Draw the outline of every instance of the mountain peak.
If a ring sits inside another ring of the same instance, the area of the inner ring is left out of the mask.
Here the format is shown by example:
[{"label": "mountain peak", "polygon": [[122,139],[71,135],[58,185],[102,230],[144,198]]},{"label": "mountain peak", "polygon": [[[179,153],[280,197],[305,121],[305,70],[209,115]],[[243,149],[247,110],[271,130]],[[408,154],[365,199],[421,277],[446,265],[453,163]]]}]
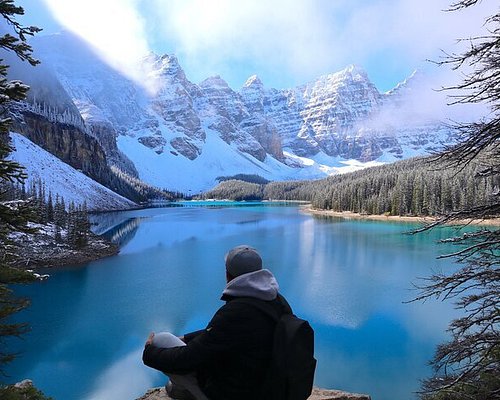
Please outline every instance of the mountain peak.
[{"label": "mountain peak", "polygon": [[339,73],[345,76],[345,75],[349,75],[356,79],[356,78],[367,79],[368,79],[368,77],[366,71],[361,67],[355,64],[350,64]]},{"label": "mountain peak", "polygon": [[421,70],[415,69],[407,78],[400,82],[392,89],[386,92],[387,95],[393,95],[401,92],[402,91],[411,91],[415,87],[421,86],[425,84],[427,78],[425,74]]},{"label": "mountain peak", "polygon": [[263,84],[259,77],[257,75],[253,75],[249,77],[243,86],[243,87],[247,88],[252,87],[259,88],[263,88]]},{"label": "mountain peak", "polygon": [[158,62],[166,69],[179,69],[181,68],[179,64],[178,58],[174,55],[164,54],[158,58]]},{"label": "mountain peak", "polygon": [[355,84],[359,83],[364,84],[371,86],[373,85],[370,80],[365,70],[361,67],[352,63],[340,71],[323,75],[313,81],[301,86],[302,87],[307,87],[312,85],[320,87],[325,86],[337,90],[338,85],[348,85]]},{"label": "mountain peak", "polygon": [[199,84],[200,87],[205,88],[228,89],[229,87],[226,81],[218,75],[216,75],[206,79]]},{"label": "mountain peak", "polygon": [[176,76],[185,79],[184,71],[180,65],[178,60],[175,55],[164,54],[159,56],[154,53],[150,53],[146,58],[145,61],[151,65],[153,70],[156,74],[161,75]]}]

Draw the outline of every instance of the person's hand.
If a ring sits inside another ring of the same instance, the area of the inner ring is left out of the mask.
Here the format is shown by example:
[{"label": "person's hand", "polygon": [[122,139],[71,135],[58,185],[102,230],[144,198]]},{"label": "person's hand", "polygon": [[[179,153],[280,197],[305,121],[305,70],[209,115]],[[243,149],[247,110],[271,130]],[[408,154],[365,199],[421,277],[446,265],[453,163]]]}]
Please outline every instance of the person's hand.
[{"label": "person's hand", "polygon": [[145,346],[150,345],[152,344],[154,337],[154,332],[151,332],[148,337],[145,343]]}]

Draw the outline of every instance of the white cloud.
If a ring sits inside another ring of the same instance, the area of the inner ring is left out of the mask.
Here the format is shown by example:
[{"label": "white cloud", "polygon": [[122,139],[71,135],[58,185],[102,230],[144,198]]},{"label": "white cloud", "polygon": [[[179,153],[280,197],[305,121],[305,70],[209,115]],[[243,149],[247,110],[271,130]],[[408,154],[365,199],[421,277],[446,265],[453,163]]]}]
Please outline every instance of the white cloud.
[{"label": "white cloud", "polygon": [[380,80],[384,78],[399,80],[429,59],[437,59],[441,48],[452,52],[457,38],[467,38],[481,30],[485,15],[498,11],[495,2],[485,2],[460,12],[443,12],[452,0],[424,0],[417,2],[410,0],[221,0],[44,0],[61,23],[93,44],[110,63],[139,82],[145,74],[136,70],[137,59],[149,51],[149,43],[155,43],[158,50],[179,54],[183,68],[187,70],[188,77],[196,81],[217,73],[233,82],[236,75],[242,84],[248,75],[255,73],[269,77],[288,86],[313,79],[322,74],[336,71],[351,63],[357,63],[366,68],[370,76]]},{"label": "white cloud", "polygon": [[486,6],[477,6],[461,12],[444,12],[452,0],[423,0],[418,2],[393,0],[373,2],[364,6],[357,5],[352,7],[349,18],[342,36],[345,42],[351,43],[350,50],[361,55],[379,52],[384,49],[393,49],[395,56],[401,56],[405,59],[416,60],[422,60],[433,57],[443,49],[450,49],[458,38],[467,38],[481,31],[485,15],[489,15],[497,9],[490,3]]},{"label": "white cloud", "polygon": [[146,86],[146,88],[152,90],[151,82],[145,82],[143,72],[138,62],[149,52],[149,46],[146,37],[144,20],[138,11],[138,0],[86,0],[82,1],[54,0],[44,0],[56,19],[64,26],[89,42],[112,67],[122,72],[130,78]]},{"label": "white cloud", "polygon": [[387,74],[398,68],[410,71],[429,58],[438,58],[442,49],[451,49],[458,37],[468,37],[479,30],[484,20],[483,16],[496,9],[491,1],[461,12],[444,12],[451,0],[423,0],[419,2],[404,0],[335,0],[269,0],[265,1],[245,0],[153,0],[154,7],[161,22],[158,26],[164,38],[175,43],[175,51],[183,55],[191,70],[204,71],[208,74],[238,68],[241,63],[252,63],[254,67],[273,71],[276,75],[285,74],[302,81],[315,78],[319,74],[335,71],[348,64],[357,63],[370,69],[378,63],[378,68],[388,65]]},{"label": "white cloud", "polygon": [[199,63],[200,68],[207,70],[216,68],[220,70],[226,68],[223,64],[249,61],[266,69],[275,68],[277,72],[281,69],[287,72],[298,73],[305,69],[319,71],[325,66],[323,61],[335,56],[336,46],[332,45],[331,39],[337,34],[336,27],[327,19],[323,8],[331,11],[334,2],[275,0],[263,2],[248,0],[215,0],[211,1],[197,0],[153,0],[162,22],[163,35],[176,43],[178,51],[184,53],[189,62]]}]

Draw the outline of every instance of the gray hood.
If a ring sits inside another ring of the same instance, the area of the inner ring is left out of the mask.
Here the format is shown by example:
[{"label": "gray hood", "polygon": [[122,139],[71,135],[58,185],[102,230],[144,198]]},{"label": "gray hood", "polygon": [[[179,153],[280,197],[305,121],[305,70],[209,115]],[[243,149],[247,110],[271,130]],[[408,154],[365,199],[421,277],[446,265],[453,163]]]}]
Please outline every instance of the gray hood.
[{"label": "gray hood", "polygon": [[235,278],[229,282],[223,292],[223,296],[242,297],[252,297],[267,301],[275,299],[279,289],[278,283],[272,273],[266,269],[244,274]]}]

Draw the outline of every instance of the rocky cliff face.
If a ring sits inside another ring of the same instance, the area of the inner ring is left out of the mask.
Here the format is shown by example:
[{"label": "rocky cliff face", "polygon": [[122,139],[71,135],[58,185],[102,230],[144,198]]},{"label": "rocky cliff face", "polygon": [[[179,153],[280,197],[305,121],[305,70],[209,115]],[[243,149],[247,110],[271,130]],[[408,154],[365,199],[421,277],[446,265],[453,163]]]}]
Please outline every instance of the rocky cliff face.
[{"label": "rocky cliff face", "polygon": [[278,160],[284,161],[282,138],[272,117],[266,114],[265,109],[265,92],[263,84],[259,78],[254,75],[247,80],[240,92],[240,96],[246,109],[246,116],[240,123],[240,127],[247,132],[260,143],[264,150]]},{"label": "rocky cliff face", "polygon": [[161,117],[164,127],[174,134],[174,138],[170,139],[170,145],[176,152],[189,159],[193,160],[201,154],[202,146],[206,136],[205,132],[202,128],[200,118],[194,107],[194,100],[200,96],[200,88],[188,81],[175,56],[170,56],[166,55],[159,57],[152,54],[145,62],[151,63],[160,86],[158,91],[155,96],[151,99],[151,110]]},{"label": "rocky cliff face", "polygon": [[352,158],[359,159],[359,152],[353,151],[353,137],[358,136],[357,124],[365,119],[378,108],[381,102],[381,95],[369,80],[365,72],[353,65],[340,72],[324,76],[315,81],[291,90],[270,92],[265,102],[269,105],[268,112],[276,122],[281,135],[292,149],[306,156],[322,151],[329,156],[340,156],[347,159]]},{"label": "rocky cliff face", "polygon": [[20,114],[13,124],[12,129],[22,134],[36,144],[42,147],[76,169],[80,170],[97,181],[103,184],[107,183],[109,172],[109,168],[104,151],[96,139],[91,137],[74,125],[61,123],[52,122],[41,115],[27,111]]},{"label": "rocky cliff face", "polygon": [[222,139],[229,145],[233,145],[240,151],[251,155],[260,161],[264,160],[268,152],[263,144],[259,139],[259,133],[257,128],[254,132],[254,125],[243,126],[241,121],[249,119],[249,113],[242,101],[241,96],[230,88],[226,82],[219,76],[215,76],[204,80],[200,85],[202,92],[202,96],[197,99],[197,109],[199,110],[205,125],[213,131],[220,133]]},{"label": "rocky cliff face", "polygon": [[117,166],[121,170],[134,177],[138,177],[138,173],[133,163],[118,149],[116,139],[118,135],[115,129],[111,124],[104,122],[100,122],[96,123],[88,123],[89,128],[88,129],[89,134],[97,140],[106,156],[109,164]]}]

